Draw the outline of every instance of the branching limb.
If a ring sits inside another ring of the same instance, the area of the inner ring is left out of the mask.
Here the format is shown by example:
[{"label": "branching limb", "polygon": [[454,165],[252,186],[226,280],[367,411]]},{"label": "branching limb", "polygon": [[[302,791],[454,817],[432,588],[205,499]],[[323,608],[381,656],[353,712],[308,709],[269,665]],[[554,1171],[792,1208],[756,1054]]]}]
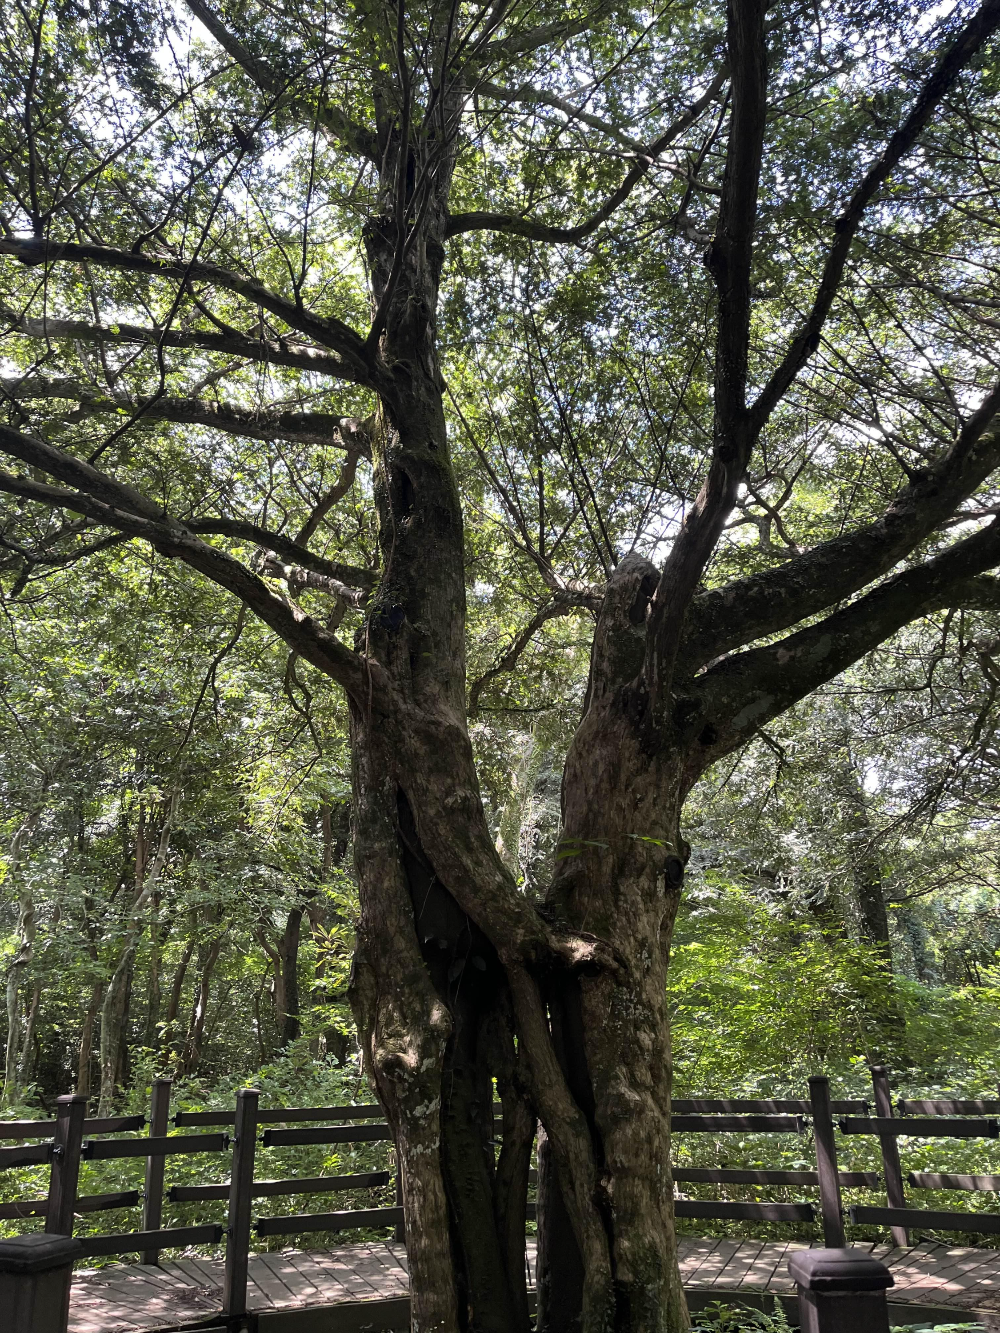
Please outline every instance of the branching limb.
[{"label": "branching limb", "polygon": [[958,508],[1000,464],[1000,383],[969,418],[948,453],[904,488],[881,517],[872,523],[821,544],[779,566],[698,595],[689,610],[680,663],[685,674],[693,674],[707,662],[753,639],[774,634],[843,600],[888,572]]},{"label": "branching limb", "polygon": [[263,550],[282,555],[289,564],[298,566],[367,594],[374,588],[378,580],[377,571],[330,560],[313,552],[297,541],[281,533],[264,528],[245,520],[217,517],[184,519],[186,529],[199,536],[226,536],[252,544]]},{"label": "branching limb", "polygon": [[267,62],[253,55],[202,0],[186,0],[187,7],[200,21],[220,45],[244,70],[261,90],[273,96],[275,110],[284,107],[301,108],[310,125],[316,125],[330,137],[350,150],[378,164],[376,136],[351,119],[342,109],[322,100],[313,105],[300,93],[292,91],[286,78],[280,77]]},{"label": "branching limb", "polygon": [[255,306],[266,310],[294,329],[339,354],[341,375],[358,383],[369,383],[372,367],[363,340],[355,330],[341,321],[312,314],[303,307],[282,297],[256,281],[207,261],[188,261],[171,256],[156,256],[99,245],[31,238],[0,238],[0,254],[8,255],[29,266],[60,262],[83,263],[120,272],[134,272],[155,277],[179,280],[183,283],[204,282],[239,295]]},{"label": "branching limb", "polygon": [[273,554],[265,552],[262,558],[256,562],[259,571],[284,580],[294,592],[309,588],[329,594],[353,607],[363,607],[368,600],[368,593],[350,587],[336,579],[299,566],[282,563]]},{"label": "branching limb", "polygon": [[706,91],[693,105],[658,138],[644,149],[619,186],[587,221],[570,228],[553,226],[515,215],[490,212],[470,212],[453,216],[449,221],[446,235],[452,236],[471,231],[486,230],[522,236],[542,242],[579,242],[591,235],[621,207],[636,187],[656,164],[660,155],[674,140],[699,118],[716,99],[725,82],[728,71],[724,68],[718,72]]},{"label": "branching limb", "polygon": [[381,669],[351,650],[266,586],[263,580],[233,556],[206,543],[153,502],[99,470],[0,424],[0,450],[36,469],[42,470],[75,488],[70,491],[0,472],[0,490],[80,513],[108,528],[146,541],[160,553],[181,560],[238,597],[299,654],[343,686],[355,698],[368,701],[379,694]]},{"label": "branching limb", "polygon": [[923,130],[960,75],[990,36],[1000,28],[1000,0],[985,0],[927,79],[906,119],[890,139],[881,157],[868,171],[834,226],[835,238],[828,253],[812,309],[768,382],[751,408],[753,431],[758,434],[802,367],[817,348],[821,333],[842,280],[850,247],[866,210],[892,172],[913,148]]},{"label": "branching limb", "polygon": [[487,43],[476,52],[475,63],[482,67],[501,60],[506,61],[513,56],[529,54],[547,45],[572,38],[593,29],[606,14],[606,6],[597,5],[591,13],[572,20],[560,20],[531,29],[513,33],[509,36]]},{"label": "branching limb", "polygon": [[713,454],[707,478],[683,522],[665,562],[650,613],[646,674],[655,710],[666,705],[686,610],[738,495],[754,442],[746,411],[747,364],[751,302],[751,264],[767,109],[767,81],[764,0],[730,0],[728,30],[729,61],[732,71],[729,140],[716,235],[706,258],[719,295],[715,355]]},{"label": "branching limb", "polygon": [[154,348],[173,348],[208,351],[257,363],[271,364],[323,374],[334,378],[349,379],[341,359],[322,349],[284,339],[244,334],[236,330],[223,332],[191,331],[117,323],[110,325],[49,317],[32,317],[0,306],[0,314],[8,329],[48,343],[63,340],[108,345],[144,345]]},{"label": "branching limb", "polygon": [[[978,588],[971,580],[1000,564],[1000,519],[921,565],[899,573],[840,611],[780,641],[727,658],[698,677],[680,707],[692,720],[687,724],[700,729],[701,752],[694,761],[700,773],[711,762],[744,743],[759,728],[861,658],[910,621],[948,605]],[[980,584],[980,596],[987,590]]]},{"label": "branching limb", "polygon": [[552,92],[524,83],[515,88],[506,88],[490,82],[480,82],[474,87],[477,94],[508,104],[522,104],[530,106],[547,106],[564,114],[567,118],[587,125],[615,141],[632,153],[643,155],[647,154],[646,146],[611,123],[576,106],[572,103]]},{"label": "branching limb", "polygon": [[[305,524],[295,538],[297,545],[304,546],[314,534],[319,525],[334,506],[347,494],[355,482],[359,453],[349,452],[337,480],[315,506]],[[370,444],[368,423],[358,423],[363,425],[363,431],[357,432],[364,443],[364,456],[370,456]]]},{"label": "branching limb", "polygon": [[358,452],[369,453],[368,423],[360,418],[327,413],[281,412],[193,398],[152,396],[129,399],[103,392],[72,379],[37,376],[0,376],[0,398],[17,401],[54,400],[75,401],[79,406],[70,419],[101,415],[129,414],[147,419],[208,426],[228,434],[267,441],[278,439],[325,446],[333,445],[349,450],[356,460]]}]

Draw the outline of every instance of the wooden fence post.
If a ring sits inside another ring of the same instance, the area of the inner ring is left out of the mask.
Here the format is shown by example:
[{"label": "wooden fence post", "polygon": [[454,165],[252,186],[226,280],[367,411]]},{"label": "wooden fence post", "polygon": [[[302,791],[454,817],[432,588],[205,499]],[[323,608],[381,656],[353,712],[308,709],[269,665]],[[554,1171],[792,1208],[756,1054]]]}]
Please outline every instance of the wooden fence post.
[{"label": "wooden fence post", "polygon": [[[879,1135],[880,1141],[887,1200],[890,1208],[905,1208],[906,1204],[899,1155],[897,1138],[892,1135]],[[884,1065],[871,1066],[876,1115],[880,1118],[893,1118],[893,1110],[887,1070]],[[909,1247],[909,1234],[906,1228],[895,1226],[890,1228],[894,1246]]]},{"label": "wooden fence post", "polygon": [[242,1088],[237,1095],[233,1154],[231,1175],[223,1299],[223,1313],[229,1319],[246,1314],[246,1296],[251,1228],[255,1154],[258,1117],[259,1090]]},{"label": "wooden fence post", "polygon": [[87,1100],[83,1095],[58,1096],[45,1227],[45,1233],[72,1237]]},{"label": "wooden fence post", "polygon": [[809,1086],[824,1237],[824,1245],[829,1249],[844,1248],[846,1244],[829,1083],[828,1076],[814,1076],[809,1079]]},{"label": "wooden fence post", "polygon": [[[396,1170],[395,1181],[395,1198],[396,1206],[401,1208],[404,1206],[403,1193],[401,1157],[397,1146],[395,1153],[395,1166]],[[405,1244],[406,1238],[405,1220],[396,1225],[394,1232],[394,1241]]]},{"label": "wooden fence post", "polygon": [[[165,1158],[161,1156],[150,1156],[146,1160],[142,1228],[146,1232],[161,1229]],[[149,1137],[164,1137],[168,1129],[171,1080],[166,1078],[156,1078],[152,1082],[149,1128]],[[147,1265],[158,1265],[160,1251],[156,1249],[142,1251],[142,1262]]]}]

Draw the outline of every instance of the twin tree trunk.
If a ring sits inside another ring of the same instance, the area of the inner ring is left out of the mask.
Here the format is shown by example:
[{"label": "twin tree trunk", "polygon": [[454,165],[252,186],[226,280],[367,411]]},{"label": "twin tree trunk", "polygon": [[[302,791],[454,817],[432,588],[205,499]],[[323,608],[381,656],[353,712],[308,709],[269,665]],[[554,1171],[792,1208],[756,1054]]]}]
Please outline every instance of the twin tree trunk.
[{"label": "twin tree trunk", "polygon": [[[380,355],[395,374],[391,392],[381,392],[372,449],[382,575],[358,644],[383,672],[378,704],[351,706],[355,832],[361,911],[350,993],[365,1054],[397,1140],[407,1219],[414,1329],[511,1333],[529,1328],[524,1255],[526,1197],[533,1136],[539,1122],[539,1330],[677,1331],[689,1326],[676,1261],[669,1151],[671,1062],[665,988],[668,953],[686,854],[678,833],[681,802],[694,777],[680,751],[666,759],[644,743],[641,718],[624,688],[641,667],[655,570],[634,556],[620,563],[597,624],[586,712],[567,761],[563,787],[563,857],[541,913],[525,901],[496,851],[485,816],[468,732],[465,697],[465,579],[461,507],[450,463],[435,342],[435,311],[444,237],[444,206],[430,200],[416,241],[399,262],[391,192],[366,238],[376,304],[386,308]],[[494,1095],[502,1101],[502,1148],[494,1161]]]}]

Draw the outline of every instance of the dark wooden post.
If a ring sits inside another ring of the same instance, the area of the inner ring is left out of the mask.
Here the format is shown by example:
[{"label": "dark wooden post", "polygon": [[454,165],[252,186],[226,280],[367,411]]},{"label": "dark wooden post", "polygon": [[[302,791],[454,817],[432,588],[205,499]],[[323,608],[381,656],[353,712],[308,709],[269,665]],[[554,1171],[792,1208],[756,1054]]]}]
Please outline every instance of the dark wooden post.
[{"label": "dark wooden post", "polygon": [[885,1266],[865,1251],[836,1248],[799,1251],[792,1256],[787,1268],[798,1286],[800,1333],[889,1333],[889,1325],[886,1289],[894,1284],[893,1276]]},{"label": "dark wooden post", "polygon": [[83,1248],[81,1242],[70,1237],[34,1233],[0,1241],[0,1318],[5,1333],[67,1333],[72,1269]]},{"label": "dark wooden post", "polygon": [[[888,1206],[894,1208],[906,1208],[897,1138],[892,1135],[880,1135],[881,1150]],[[887,1070],[885,1066],[871,1066],[871,1072],[877,1116],[881,1118],[893,1118],[893,1110]],[[905,1228],[894,1226],[890,1228],[893,1244],[900,1247],[909,1247],[909,1233]]]},{"label": "dark wooden post", "polygon": [[[154,1231],[161,1229],[165,1158],[161,1156],[151,1156],[146,1159],[142,1231]],[[149,1128],[149,1137],[164,1137],[168,1129],[171,1079],[157,1078],[152,1082]],[[149,1265],[158,1265],[160,1250],[150,1249],[142,1252],[142,1263]]]},{"label": "dark wooden post", "polygon": [[[404,1207],[402,1177],[402,1169],[399,1149],[395,1149],[395,1164],[396,1168],[395,1183],[395,1197],[396,1207]],[[405,1244],[406,1238],[405,1220],[396,1225],[394,1232],[394,1240]]]},{"label": "dark wooden post", "polygon": [[45,1228],[45,1233],[63,1236],[72,1236],[77,1193],[87,1099],[81,1095],[67,1095],[58,1097]]},{"label": "dark wooden post", "polygon": [[829,1249],[843,1248],[846,1244],[829,1083],[828,1076],[814,1076],[809,1079],[809,1085],[825,1247]]},{"label": "dark wooden post", "polygon": [[257,1089],[241,1089],[237,1095],[236,1113],[229,1204],[223,1302],[223,1313],[228,1319],[246,1314],[246,1296],[252,1208],[259,1093]]}]

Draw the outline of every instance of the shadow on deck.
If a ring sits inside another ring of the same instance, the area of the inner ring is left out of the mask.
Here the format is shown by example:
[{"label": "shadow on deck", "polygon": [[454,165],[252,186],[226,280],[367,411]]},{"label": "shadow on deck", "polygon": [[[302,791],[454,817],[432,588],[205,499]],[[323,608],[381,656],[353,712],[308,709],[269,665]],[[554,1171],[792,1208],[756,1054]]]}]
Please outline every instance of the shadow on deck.
[{"label": "shadow on deck", "polygon": [[[409,1304],[405,1246],[389,1243],[306,1251],[293,1249],[250,1257],[247,1328],[254,1333],[372,1333],[409,1327]],[[115,1264],[99,1270],[81,1271],[74,1277],[69,1333],[137,1333],[189,1329],[225,1333],[221,1318],[223,1262],[183,1258],[154,1266]],[[895,1284],[889,1292],[892,1323],[980,1321],[988,1333],[1000,1333],[1000,1251],[924,1242],[906,1249],[880,1245],[863,1245],[890,1268]],[[798,1312],[786,1261],[796,1249],[809,1248],[805,1242],[767,1242],[682,1238],[681,1271],[691,1307],[696,1310],[715,1300],[736,1300],[757,1308],[771,1308],[779,1298],[793,1320]],[[534,1279],[534,1246],[528,1252],[529,1274]]]}]

